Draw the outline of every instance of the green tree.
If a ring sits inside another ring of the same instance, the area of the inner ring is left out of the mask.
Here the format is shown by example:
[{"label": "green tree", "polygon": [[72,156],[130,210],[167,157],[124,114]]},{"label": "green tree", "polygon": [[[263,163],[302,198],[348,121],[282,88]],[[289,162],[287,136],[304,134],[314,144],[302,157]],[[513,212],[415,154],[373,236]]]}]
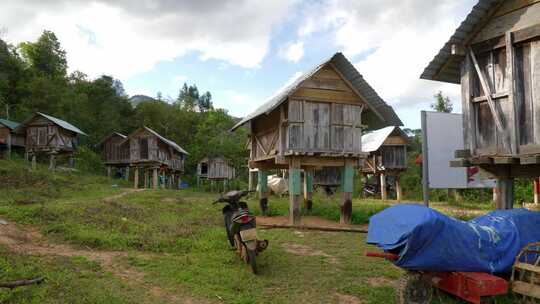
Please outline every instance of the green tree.
[{"label": "green tree", "polygon": [[434,95],[435,101],[432,105],[431,103],[431,108],[438,112],[451,113],[453,110],[453,105],[451,101],[448,96],[443,96],[442,91],[439,91],[438,93]]},{"label": "green tree", "polygon": [[17,107],[21,106],[24,97],[28,95],[27,83],[27,74],[22,61],[15,48],[4,41],[0,39],[0,113],[3,113],[6,118],[11,118],[10,112],[17,113]]},{"label": "green tree", "polygon": [[53,32],[45,30],[36,42],[24,42],[19,45],[22,57],[34,70],[41,73],[46,76],[53,78],[65,77],[67,72],[67,65],[66,52],[61,47],[59,40]]}]

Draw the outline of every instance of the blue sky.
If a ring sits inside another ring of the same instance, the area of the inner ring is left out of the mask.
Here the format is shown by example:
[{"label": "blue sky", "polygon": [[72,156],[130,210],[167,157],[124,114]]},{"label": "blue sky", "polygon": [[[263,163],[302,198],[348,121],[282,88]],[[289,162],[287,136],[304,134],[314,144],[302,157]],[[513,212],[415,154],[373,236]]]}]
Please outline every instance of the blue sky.
[{"label": "blue sky", "polygon": [[0,27],[6,28],[2,38],[12,43],[36,39],[44,28],[54,31],[67,51],[70,70],[80,70],[92,77],[108,74],[121,80],[129,95],[142,94],[154,96],[159,92],[165,97],[175,98],[181,85],[185,82],[197,85],[200,91],[211,91],[215,107],[228,109],[231,114],[239,117],[247,114],[292,79],[337,52],[343,52],[384,100],[392,105],[407,127],[420,128],[420,111],[429,107],[435,93],[441,90],[453,100],[456,112],[460,112],[459,86],[419,80],[420,73],[446,41],[476,2],[472,0],[446,0],[434,1],[422,0],[380,1],[328,0],[307,1],[295,0],[252,1],[248,0],[151,1],[99,0],[90,1],[76,0],[25,1],[5,0],[0,5]]}]

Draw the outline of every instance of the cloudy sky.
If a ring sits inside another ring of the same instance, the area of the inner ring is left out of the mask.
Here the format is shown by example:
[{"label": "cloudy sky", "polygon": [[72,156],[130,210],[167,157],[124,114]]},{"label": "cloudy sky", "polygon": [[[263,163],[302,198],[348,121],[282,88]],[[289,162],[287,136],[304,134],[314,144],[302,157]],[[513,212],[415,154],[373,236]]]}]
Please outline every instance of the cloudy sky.
[{"label": "cloudy sky", "polygon": [[420,73],[446,41],[477,0],[323,0],[311,1],[289,0],[194,0],[190,1],[172,0],[1,0],[0,5],[0,27],[4,28],[2,38],[13,44],[36,39],[44,29],[55,31],[67,53],[70,71],[80,70],[92,77],[108,74],[120,79],[129,95],[142,94],[156,96],[157,92],[175,99],[183,82],[195,83],[201,91],[209,91],[213,94],[215,106],[225,108],[233,115],[244,116],[285,84],[338,51],[343,52],[364,77],[387,102],[395,108],[407,127],[416,128],[420,126],[420,110],[428,109],[435,93],[440,89],[454,101],[456,111],[460,113],[459,86],[418,79]]}]

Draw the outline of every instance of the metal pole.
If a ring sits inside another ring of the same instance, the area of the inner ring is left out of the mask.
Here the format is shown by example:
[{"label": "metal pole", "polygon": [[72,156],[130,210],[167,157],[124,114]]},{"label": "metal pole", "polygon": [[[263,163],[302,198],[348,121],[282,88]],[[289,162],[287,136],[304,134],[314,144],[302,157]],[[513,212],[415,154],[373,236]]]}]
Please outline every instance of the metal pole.
[{"label": "metal pole", "polygon": [[422,175],[423,197],[423,202],[425,206],[429,207],[429,181],[428,158],[428,154],[427,131],[427,115],[426,111],[421,111],[421,117],[422,139]]}]

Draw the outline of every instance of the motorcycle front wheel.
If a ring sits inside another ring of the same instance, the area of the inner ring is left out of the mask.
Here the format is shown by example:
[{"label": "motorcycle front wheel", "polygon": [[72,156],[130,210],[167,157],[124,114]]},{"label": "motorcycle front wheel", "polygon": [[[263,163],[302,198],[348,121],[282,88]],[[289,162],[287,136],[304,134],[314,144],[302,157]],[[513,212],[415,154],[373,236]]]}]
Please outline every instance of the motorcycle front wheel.
[{"label": "motorcycle front wheel", "polygon": [[252,273],[257,274],[256,254],[256,251],[254,250],[249,250],[248,248],[247,253],[247,257],[248,263],[250,266]]}]

